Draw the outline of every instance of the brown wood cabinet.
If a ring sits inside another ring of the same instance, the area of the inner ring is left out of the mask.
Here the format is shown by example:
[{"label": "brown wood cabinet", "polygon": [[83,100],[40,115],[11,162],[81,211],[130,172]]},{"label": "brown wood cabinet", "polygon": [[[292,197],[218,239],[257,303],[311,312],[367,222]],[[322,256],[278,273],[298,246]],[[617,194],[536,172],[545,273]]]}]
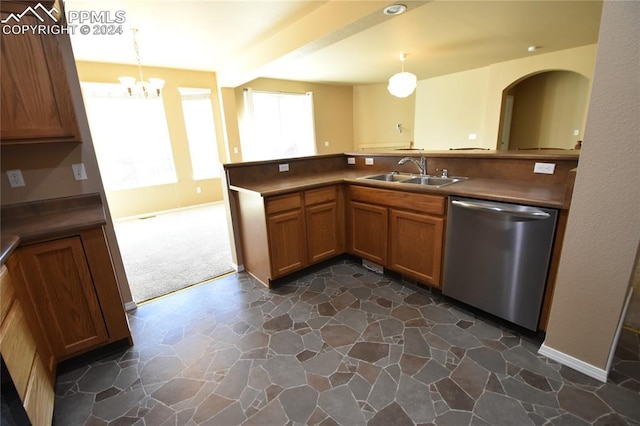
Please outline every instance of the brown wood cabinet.
[{"label": "brown wood cabinet", "polygon": [[[16,34],[3,34],[1,38],[0,58],[1,88],[0,143],[5,144],[39,143],[44,142],[81,142],[65,68],[59,44],[61,36],[52,34],[35,34],[29,30]],[[20,2],[2,1],[0,5],[0,15],[3,20],[12,13],[21,14],[29,6],[34,7],[38,2]],[[31,13],[26,13],[20,19],[20,25],[55,25],[54,21],[42,23]],[[53,2],[42,1],[41,4],[48,9],[52,8]]]},{"label": "brown wood cabinet", "polygon": [[239,192],[238,197],[238,207],[240,222],[244,264],[247,271],[267,286],[271,286],[271,281],[302,269],[310,265],[340,254],[344,252],[344,214],[342,185],[332,185],[324,187],[264,198],[257,193]]},{"label": "brown wood cabinet", "polygon": [[19,247],[14,254],[18,259],[20,273],[24,281],[23,297],[30,302],[32,312],[40,327],[44,332],[57,362],[109,343],[125,339],[132,343],[127,319],[124,311],[102,227],[96,227],[73,234],[60,236],[56,239],[37,242]]},{"label": "brown wood cabinet", "polygon": [[79,236],[26,246],[20,250],[22,268],[28,290],[41,324],[49,338],[56,358],[62,358],[82,352],[98,346],[108,340],[108,335],[81,241]]},{"label": "brown wood cabinet", "polygon": [[352,185],[349,189],[349,219],[348,224],[349,252],[424,283],[437,287],[441,286],[441,274],[444,232],[445,197],[440,195],[396,191]]},{"label": "brown wood cabinet", "polygon": [[38,426],[50,425],[52,421],[53,409],[55,395],[53,373],[47,366],[45,361],[49,356],[49,348],[39,339],[37,330],[31,327],[27,319],[23,305],[17,296],[16,287],[20,283],[15,283],[12,275],[7,267],[3,265],[0,271],[0,279],[2,314],[2,319],[0,329],[0,351],[12,381],[21,400],[31,424]]}]

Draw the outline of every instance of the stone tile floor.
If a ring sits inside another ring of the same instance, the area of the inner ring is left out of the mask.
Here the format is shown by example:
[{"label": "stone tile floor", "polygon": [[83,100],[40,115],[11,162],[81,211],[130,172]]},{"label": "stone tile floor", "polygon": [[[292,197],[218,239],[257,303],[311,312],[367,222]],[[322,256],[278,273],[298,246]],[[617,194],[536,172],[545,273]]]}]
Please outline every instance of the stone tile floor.
[{"label": "stone tile floor", "polygon": [[73,367],[63,365],[58,376],[54,425],[329,425],[399,425],[422,424],[453,425],[640,425],[640,342],[634,333],[625,333],[608,384],[603,384],[536,354],[541,342],[508,327],[454,305],[439,294],[402,282],[391,276],[374,274],[349,260],[341,260],[268,290],[245,273],[234,274],[140,306],[129,317],[136,345]]}]

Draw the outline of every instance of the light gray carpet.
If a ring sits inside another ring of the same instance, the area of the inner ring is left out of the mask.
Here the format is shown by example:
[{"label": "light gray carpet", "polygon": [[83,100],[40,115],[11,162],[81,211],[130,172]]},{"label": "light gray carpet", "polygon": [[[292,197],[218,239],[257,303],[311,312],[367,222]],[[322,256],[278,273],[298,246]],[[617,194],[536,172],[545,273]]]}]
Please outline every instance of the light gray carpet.
[{"label": "light gray carpet", "polygon": [[134,300],[138,303],[170,293],[232,271],[229,240],[224,205],[221,203],[196,207],[174,212],[160,214],[151,218],[129,220],[116,222],[115,229],[126,272]]}]

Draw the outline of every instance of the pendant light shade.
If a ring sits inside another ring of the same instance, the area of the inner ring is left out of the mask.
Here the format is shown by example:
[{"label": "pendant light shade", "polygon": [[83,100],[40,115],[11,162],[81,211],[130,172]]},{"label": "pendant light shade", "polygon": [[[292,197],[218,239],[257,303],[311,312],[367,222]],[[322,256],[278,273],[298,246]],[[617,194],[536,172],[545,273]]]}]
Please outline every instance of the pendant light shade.
[{"label": "pendant light shade", "polygon": [[388,86],[388,90],[392,95],[400,98],[404,98],[410,96],[416,88],[417,82],[417,78],[415,74],[404,71],[403,65],[406,58],[406,54],[401,54],[400,59],[402,62],[402,72],[394,74],[389,80]]}]

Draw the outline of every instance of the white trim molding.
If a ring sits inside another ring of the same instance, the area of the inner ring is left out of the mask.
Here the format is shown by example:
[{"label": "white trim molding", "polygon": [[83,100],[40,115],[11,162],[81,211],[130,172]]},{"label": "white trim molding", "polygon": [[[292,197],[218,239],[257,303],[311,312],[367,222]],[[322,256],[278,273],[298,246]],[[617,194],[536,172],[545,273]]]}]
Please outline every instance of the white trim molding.
[{"label": "white trim molding", "polygon": [[126,311],[129,312],[137,309],[137,306],[136,302],[132,301],[128,302],[127,301],[124,305]]},{"label": "white trim molding", "polygon": [[538,351],[538,354],[545,356],[550,359],[573,369],[595,379],[605,383],[607,383],[608,371],[594,366],[574,357],[547,346],[543,343]]}]

